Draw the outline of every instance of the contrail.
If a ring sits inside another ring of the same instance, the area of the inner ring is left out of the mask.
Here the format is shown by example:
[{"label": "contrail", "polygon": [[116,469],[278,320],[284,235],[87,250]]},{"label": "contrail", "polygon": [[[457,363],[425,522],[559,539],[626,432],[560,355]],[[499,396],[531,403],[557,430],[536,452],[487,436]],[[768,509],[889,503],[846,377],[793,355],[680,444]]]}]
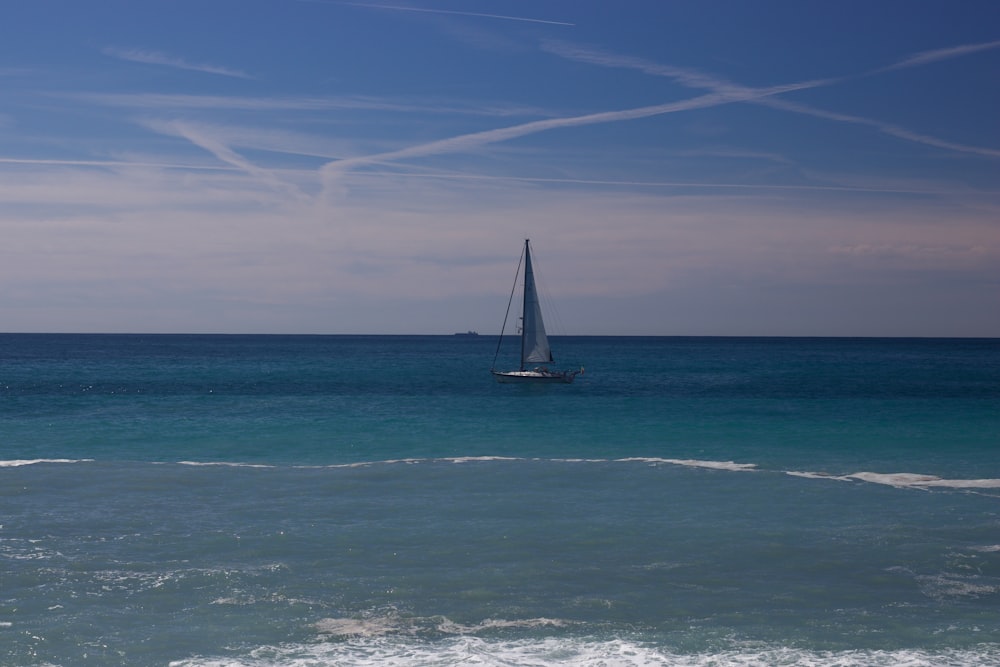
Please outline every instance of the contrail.
[{"label": "contrail", "polygon": [[903,59],[893,64],[880,69],[875,72],[883,72],[916,66],[963,56],[972,53],[1000,48],[1000,40],[990,42],[976,43],[920,52]]},{"label": "contrail", "polygon": [[[558,42],[547,42],[544,49],[566,58],[605,66],[640,70],[653,75],[669,77],[686,86],[709,90],[704,95],[684,101],[638,108],[535,121],[518,125],[458,136],[387,152],[329,162],[319,169],[321,176],[327,178],[352,168],[438,154],[464,151],[480,146],[509,140],[536,133],[561,128],[629,120],[737,102],[749,102],[835,121],[865,125],[897,138],[942,148],[994,157],[1000,154],[997,150],[964,145],[914,133],[894,125],[859,117],[833,113],[775,98],[782,93],[830,85],[843,79],[824,79],[764,88],[751,88],[693,70],[662,65],[644,60],[575,47]],[[896,66],[910,66],[994,47],[994,42],[916,54]]]},{"label": "contrail", "polygon": [[75,166],[111,168],[118,167],[132,167],[187,170],[222,171],[245,171],[244,168],[235,166],[203,165],[176,163],[148,162],[115,160],[81,160],[59,159],[39,159],[0,157],[0,164],[38,165],[53,166]]},{"label": "contrail", "polygon": [[422,8],[390,5],[356,3],[352,2],[334,2],[328,4],[336,4],[376,9],[455,15],[487,18],[552,25],[568,26],[573,27],[574,23],[495,14],[439,9]]},{"label": "contrail", "polygon": [[158,52],[133,49],[120,49],[108,47],[101,51],[106,55],[128,61],[169,67],[237,78],[252,79],[253,77],[244,72],[225,67],[207,64],[191,63],[182,59]]},{"label": "contrail", "polygon": [[149,127],[155,131],[181,137],[212,154],[221,161],[243,171],[265,183],[274,189],[288,194],[295,199],[304,200],[305,196],[297,187],[284,181],[277,177],[270,171],[254,164],[219,141],[205,134],[194,127],[179,121],[165,123],[147,123]]},{"label": "contrail", "polygon": [[990,148],[952,142],[927,135],[923,135],[892,124],[866,118],[839,113],[831,112],[784,100],[774,99],[751,100],[751,102],[777,109],[802,114],[833,121],[865,126],[873,128],[880,132],[903,140],[953,151],[980,155],[993,158],[1000,157],[1000,150]]},{"label": "contrail", "polygon": [[629,120],[714,106],[781,94],[786,92],[814,87],[822,84],[815,82],[805,82],[759,89],[735,88],[722,92],[714,92],[684,101],[616,111],[602,112],[577,116],[534,121],[513,126],[458,136],[409,147],[399,150],[329,162],[320,169],[321,175],[328,177],[358,166],[385,163],[403,159],[446,153],[460,152],[480,146],[509,140],[536,133],[555,129]]},{"label": "contrail", "polygon": [[[541,45],[544,50],[570,60],[608,67],[638,70],[651,75],[669,78],[684,86],[720,93],[735,94],[748,89],[720,78],[696,71],[581,47],[554,40],[548,40]],[[981,155],[989,157],[1000,157],[1000,150],[951,142],[927,135],[919,134],[891,124],[866,118],[828,111],[767,95],[749,97],[744,101],[785,111],[802,114],[833,121],[866,126],[899,139],[954,151]],[[870,71],[859,76],[867,76],[897,69],[912,67],[1000,47],[999,41],[971,44],[917,53],[889,66]],[[828,85],[848,80],[844,78],[816,81],[815,85]]]}]

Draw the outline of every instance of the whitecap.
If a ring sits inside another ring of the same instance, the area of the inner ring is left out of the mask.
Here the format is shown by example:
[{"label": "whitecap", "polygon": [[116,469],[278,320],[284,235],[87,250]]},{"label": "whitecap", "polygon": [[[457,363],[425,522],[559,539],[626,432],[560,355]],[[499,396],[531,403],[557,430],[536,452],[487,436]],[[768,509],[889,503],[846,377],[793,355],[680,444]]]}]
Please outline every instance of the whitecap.
[{"label": "whitecap", "polygon": [[1000,586],[993,580],[989,580],[976,576],[960,576],[945,574],[935,575],[917,576],[916,579],[923,593],[929,597],[936,599],[957,598],[976,598],[993,596],[1000,592]]},{"label": "whitecap", "polygon": [[691,459],[676,459],[652,457],[632,457],[628,458],[616,459],[616,461],[623,462],[643,462],[653,464],[666,464],[690,467],[732,471],[757,471],[757,464],[749,463],[737,463],[733,461],[715,461]]},{"label": "whitecap", "polygon": [[198,467],[224,467],[247,468],[262,468],[266,469],[275,467],[276,466],[265,464],[256,464],[240,462],[226,462],[222,461],[216,462],[204,462],[183,460],[178,462],[179,465],[193,466]]},{"label": "whitecap", "polygon": [[401,621],[397,616],[386,616],[375,618],[328,618],[317,621],[314,626],[318,633],[323,636],[344,638],[349,637],[376,637],[392,633],[408,632],[413,628],[410,623]]},{"label": "whitecap", "polygon": [[357,635],[354,639],[290,645],[260,647],[241,657],[194,657],[169,663],[170,667],[301,667],[320,664],[347,664],[359,667],[392,665],[398,667],[437,665],[477,665],[481,667],[507,667],[514,665],[529,667],[571,666],[576,667],[771,667],[775,665],[814,667],[882,667],[886,665],[972,667],[1000,667],[1000,644],[984,644],[973,648],[932,650],[918,649],[820,651],[778,646],[736,646],[710,652],[683,653],[639,642],[620,639],[552,638],[516,640],[491,640],[465,636],[439,641],[424,641],[403,637]]},{"label": "whitecap", "polygon": [[469,636],[499,630],[551,628],[562,628],[570,625],[570,621],[548,618],[511,619],[488,619],[472,624],[459,623],[442,616],[428,617],[404,617],[394,613],[381,616],[354,618],[326,618],[316,622],[313,626],[319,634],[328,637],[376,637],[388,635],[436,635]]},{"label": "whitecap", "polygon": [[445,459],[443,460],[455,463],[485,462],[504,461],[514,461],[521,460],[515,457],[493,456],[466,456],[464,457],[454,457]]},{"label": "whitecap", "polygon": [[73,464],[78,463],[93,462],[95,459],[23,459],[21,460],[4,460],[0,461],[0,468],[7,467],[18,467],[39,464]]},{"label": "whitecap", "polygon": [[849,476],[838,476],[820,472],[785,471],[787,475],[809,479],[818,479],[842,481],[853,481]]},{"label": "whitecap", "polygon": [[437,624],[436,628],[442,633],[460,635],[469,635],[499,629],[519,629],[558,628],[569,626],[570,622],[560,619],[534,618],[513,620],[497,619],[488,619],[476,624],[468,625],[455,623],[447,619],[441,619]]},{"label": "whitecap", "polygon": [[1000,479],[944,479],[936,476],[916,473],[889,473],[857,472],[846,477],[868,482],[887,485],[900,488],[922,488],[935,487],[958,488],[1000,488]]},{"label": "whitecap", "polygon": [[821,472],[799,471],[784,471],[787,475],[809,479],[816,479],[840,481],[859,481],[890,486],[897,488],[912,488],[916,489],[943,488],[968,489],[1000,488],[1000,479],[946,479],[934,475],[904,472],[892,473],[881,473],[865,471],[842,475],[835,475]]}]

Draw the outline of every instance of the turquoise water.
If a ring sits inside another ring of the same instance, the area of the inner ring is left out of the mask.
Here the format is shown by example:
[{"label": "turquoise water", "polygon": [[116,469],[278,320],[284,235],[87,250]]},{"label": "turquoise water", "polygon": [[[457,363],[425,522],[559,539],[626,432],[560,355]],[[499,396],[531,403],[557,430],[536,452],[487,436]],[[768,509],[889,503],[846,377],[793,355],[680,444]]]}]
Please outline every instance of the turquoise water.
[{"label": "turquoise water", "polygon": [[563,367],[587,369],[572,386],[497,385],[487,371],[497,341],[494,337],[1,335],[0,345],[0,662],[5,665],[1000,665],[1000,340],[641,338],[555,338],[552,345]]}]

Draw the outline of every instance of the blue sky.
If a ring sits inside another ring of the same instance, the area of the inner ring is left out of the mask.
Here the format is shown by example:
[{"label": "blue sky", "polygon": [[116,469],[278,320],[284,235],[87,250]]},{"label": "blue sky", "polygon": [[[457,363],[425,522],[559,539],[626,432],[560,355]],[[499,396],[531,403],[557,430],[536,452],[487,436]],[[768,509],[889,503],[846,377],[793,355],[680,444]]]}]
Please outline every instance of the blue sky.
[{"label": "blue sky", "polygon": [[549,298],[549,331],[566,334],[1000,336],[1000,5],[992,1],[768,2],[393,0],[385,3],[290,0],[16,1],[0,11],[0,331],[118,332],[435,333],[499,330],[523,239],[531,237],[543,294]]}]

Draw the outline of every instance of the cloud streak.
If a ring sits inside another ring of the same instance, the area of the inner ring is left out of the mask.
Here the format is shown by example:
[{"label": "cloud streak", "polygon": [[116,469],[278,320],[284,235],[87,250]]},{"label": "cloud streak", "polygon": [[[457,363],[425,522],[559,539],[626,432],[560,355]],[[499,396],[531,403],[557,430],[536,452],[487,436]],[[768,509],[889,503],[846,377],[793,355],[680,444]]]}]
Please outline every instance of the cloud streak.
[{"label": "cloud streak", "polygon": [[183,138],[214,155],[217,159],[254,177],[271,188],[289,195],[292,199],[304,202],[308,198],[297,187],[279,178],[271,171],[258,166],[237,153],[220,141],[199,130],[196,126],[186,123],[176,121],[163,123],[157,122],[150,122],[146,125],[154,131]]},{"label": "cloud streak", "polygon": [[[638,70],[647,74],[669,78],[687,87],[738,96],[748,88],[698,71],[650,62],[639,58],[619,55],[573,45],[554,40],[549,40],[542,43],[543,50],[570,60],[608,67]],[[838,122],[867,126],[885,134],[907,141],[936,147],[951,151],[978,155],[986,157],[1000,157],[1000,149],[958,143],[919,133],[885,122],[847,114],[830,112],[806,105],[792,102],[772,96],[750,96],[742,101],[770,107],[776,109]],[[868,72],[864,76],[891,70],[918,66],[1000,47],[1000,41],[996,41],[922,52],[906,58],[891,66]],[[847,81],[846,77],[817,81],[814,85],[828,85]]]},{"label": "cloud streak", "polygon": [[[653,76],[670,78],[681,85],[695,89],[703,89],[732,94],[738,94],[751,89],[747,87],[734,84],[720,77],[707,74],[698,70],[657,63],[636,57],[610,53],[596,49],[584,47],[559,40],[548,39],[541,42],[541,50],[568,60],[605,67],[636,70]],[[831,84],[838,80],[824,80],[815,84]]]},{"label": "cloud streak", "polygon": [[654,181],[564,178],[529,177],[445,173],[407,173],[408,178],[452,180],[579,185],[618,188],[671,189],[688,189],[749,190],[758,191],[765,190],[799,192],[842,192],[925,195],[931,194],[946,195],[955,194],[957,190],[932,186],[925,183],[872,185],[836,184],[808,184],[804,185],[786,184],[675,181]]},{"label": "cloud streak", "polygon": [[831,112],[784,100],[765,100],[756,102],[777,109],[834,121],[870,127],[884,134],[914,143],[922,144],[956,152],[972,154],[993,158],[1000,157],[1000,149],[963,144],[949,141],[928,135],[920,134],[892,124],[867,118]]},{"label": "cloud streak", "polygon": [[110,168],[132,167],[185,170],[223,171],[237,169],[236,167],[230,166],[225,167],[217,165],[202,165],[160,162],[150,162],[115,160],[85,160],[63,159],[44,159],[0,157],[0,164],[39,166],[72,166]]},{"label": "cloud streak", "polygon": [[226,67],[200,63],[192,63],[180,58],[168,55],[160,52],[135,49],[122,49],[111,47],[107,47],[101,50],[105,55],[126,61],[167,67],[243,79],[252,79],[253,77],[242,71]]},{"label": "cloud streak", "polygon": [[566,22],[496,14],[453,10],[374,4],[366,4],[350,2],[325,3],[326,4],[335,4],[347,6],[363,7],[369,9],[413,12],[462,16],[493,19],[572,27],[576,24]]},{"label": "cloud streak", "polygon": [[349,169],[374,164],[384,164],[407,159],[447,153],[463,152],[489,144],[507,141],[536,133],[559,129],[604,123],[625,121],[755,99],[823,85],[822,81],[809,81],[765,88],[730,87],[726,89],[683,101],[616,111],[612,111],[535,121],[508,127],[467,134],[378,154],[343,159],[328,163],[321,168],[321,176],[328,178]]},{"label": "cloud streak", "polygon": [[988,42],[968,44],[947,48],[924,51],[914,54],[886,67],[875,71],[883,72],[923,65],[964,56],[984,51],[1000,48],[1000,40]]},{"label": "cloud streak", "polygon": [[495,105],[485,104],[480,105],[447,99],[441,100],[396,100],[367,96],[336,96],[330,97],[290,96],[261,97],[156,93],[65,93],[57,96],[114,107],[160,110],[165,108],[191,110],[286,111],[381,111],[395,113],[424,113],[503,117],[526,115],[549,115],[540,108],[500,104]]}]

